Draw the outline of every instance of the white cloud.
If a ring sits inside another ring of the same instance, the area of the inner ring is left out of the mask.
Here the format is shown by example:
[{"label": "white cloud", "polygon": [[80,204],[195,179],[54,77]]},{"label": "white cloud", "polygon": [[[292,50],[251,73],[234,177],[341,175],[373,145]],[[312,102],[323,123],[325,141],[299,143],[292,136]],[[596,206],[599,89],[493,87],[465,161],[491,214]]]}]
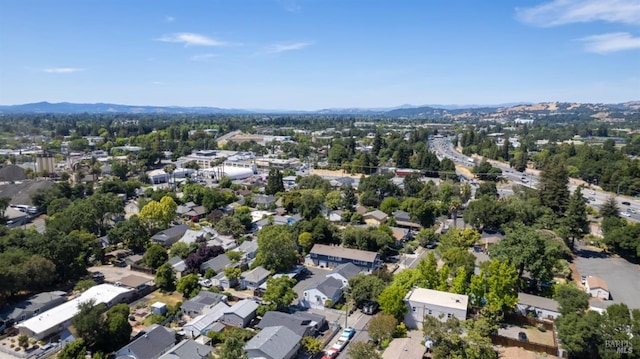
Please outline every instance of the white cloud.
[{"label": "white cloud", "polygon": [[554,0],[534,7],[526,8],[516,8],[516,16],[520,21],[537,26],[546,27],[550,27],[574,23],[580,23],[598,21],[636,25],[640,25],[640,1],[636,0]]},{"label": "white cloud", "polygon": [[296,42],[298,43],[282,44],[275,44],[268,47],[267,50],[268,53],[279,53],[288,51],[299,50],[309,46],[313,43],[310,42]]},{"label": "white cloud", "polygon": [[207,37],[203,35],[191,33],[175,33],[173,34],[165,35],[157,39],[157,41],[176,43],[183,43],[187,46],[223,46],[227,45],[227,43]]},{"label": "white cloud", "polygon": [[45,68],[40,71],[42,71],[48,73],[55,73],[59,74],[68,73],[72,73],[77,72],[85,70],[81,68],[70,68],[66,67],[68,68]]},{"label": "white cloud", "polygon": [[166,22],[170,23],[175,21],[175,18],[172,16],[166,16],[165,18],[165,22]]},{"label": "white cloud", "polygon": [[208,53],[206,54],[193,55],[191,58],[192,61],[206,61],[210,60],[219,56],[220,55]]},{"label": "white cloud", "polygon": [[625,32],[620,32],[616,33],[612,33],[588,36],[577,40],[585,42],[585,51],[602,54],[607,53],[625,50],[640,49],[640,37],[634,37],[630,34]]}]

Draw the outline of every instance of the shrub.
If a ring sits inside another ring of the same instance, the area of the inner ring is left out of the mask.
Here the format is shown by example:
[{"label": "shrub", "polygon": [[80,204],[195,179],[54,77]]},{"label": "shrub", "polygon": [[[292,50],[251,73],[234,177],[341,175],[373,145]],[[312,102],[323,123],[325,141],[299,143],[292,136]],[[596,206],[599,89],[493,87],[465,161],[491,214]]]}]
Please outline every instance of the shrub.
[{"label": "shrub", "polygon": [[386,338],[381,341],[381,345],[380,345],[383,350],[387,348],[389,345],[392,339],[393,338]]}]

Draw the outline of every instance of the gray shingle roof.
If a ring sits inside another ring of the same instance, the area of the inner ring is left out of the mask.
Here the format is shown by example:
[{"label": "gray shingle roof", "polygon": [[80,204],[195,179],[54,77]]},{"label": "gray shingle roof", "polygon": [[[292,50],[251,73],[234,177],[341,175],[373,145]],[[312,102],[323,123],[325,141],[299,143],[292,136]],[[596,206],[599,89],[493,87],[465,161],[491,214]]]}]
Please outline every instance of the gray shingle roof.
[{"label": "gray shingle roof", "polygon": [[267,311],[263,316],[262,320],[258,323],[257,328],[264,329],[268,327],[272,327],[280,325],[284,326],[301,337],[305,335],[310,329],[311,320],[299,317],[295,317],[291,314],[274,311]]},{"label": "gray shingle roof", "polygon": [[228,309],[224,314],[235,314],[242,318],[246,318],[252,315],[257,309],[259,305],[254,301],[245,299],[238,302]]},{"label": "gray shingle roof", "polygon": [[309,289],[315,288],[329,298],[333,298],[337,292],[341,290],[342,286],[342,282],[334,277],[325,277],[308,288]]},{"label": "gray shingle roof", "polygon": [[152,240],[158,242],[164,242],[168,240],[173,238],[180,237],[189,229],[189,226],[185,224],[181,224],[176,226],[171,227],[163,231],[159,232],[152,236]]},{"label": "gray shingle roof", "polygon": [[261,266],[258,266],[252,270],[243,274],[242,273],[241,279],[245,280],[245,281],[257,283],[262,281],[266,278],[271,274],[270,271],[269,271]]},{"label": "gray shingle roof", "polygon": [[200,267],[200,271],[203,272],[210,268],[214,270],[217,274],[224,270],[227,266],[231,264],[230,260],[226,254],[221,254],[203,263]]},{"label": "gray shingle roof", "polygon": [[358,273],[362,272],[360,268],[354,264],[350,262],[348,262],[339,265],[335,267],[333,271],[331,273],[339,274],[343,277],[348,280],[353,277],[355,277]]},{"label": "gray shingle roof", "polygon": [[205,291],[201,291],[193,298],[184,302],[181,307],[185,311],[200,312],[206,306],[210,306],[218,303],[224,301],[225,297],[224,295],[216,293]]},{"label": "gray shingle roof", "polygon": [[289,329],[283,326],[274,326],[265,328],[250,340],[244,347],[245,351],[254,350],[260,351],[271,358],[283,358],[300,342],[301,337],[293,332]]},{"label": "gray shingle roof", "polygon": [[204,358],[211,352],[213,348],[209,346],[201,344],[189,339],[184,339],[159,358],[160,359],[185,359]]},{"label": "gray shingle roof", "polygon": [[175,332],[171,329],[158,325],[152,325],[144,330],[144,334],[140,335],[137,339],[122,348],[116,353],[118,358],[123,357],[135,356],[138,359],[151,359],[156,358],[175,344]]},{"label": "gray shingle roof", "polygon": [[558,312],[559,303],[555,300],[538,296],[528,294],[524,293],[518,293],[518,304],[521,304],[547,310]]},{"label": "gray shingle roof", "polygon": [[236,248],[236,250],[245,253],[252,253],[256,251],[257,251],[258,247],[257,241],[249,240],[245,240],[241,245]]},{"label": "gray shingle roof", "polygon": [[339,257],[354,260],[367,261],[365,262],[373,263],[378,256],[378,252],[365,251],[356,249],[346,248],[339,246],[333,246],[321,244],[314,244],[313,248],[311,249],[310,254],[322,255],[329,256]]}]

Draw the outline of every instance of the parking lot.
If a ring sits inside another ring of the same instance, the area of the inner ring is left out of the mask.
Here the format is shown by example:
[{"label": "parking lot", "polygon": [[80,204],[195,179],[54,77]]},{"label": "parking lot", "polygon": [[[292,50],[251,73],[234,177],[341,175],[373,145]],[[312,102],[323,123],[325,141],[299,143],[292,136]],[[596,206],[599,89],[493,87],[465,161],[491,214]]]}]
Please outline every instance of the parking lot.
[{"label": "parking lot", "polygon": [[153,280],[154,276],[143,272],[133,271],[126,267],[115,267],[111,265],[105,265],[101,266],[96,266],[88,268],[89,273],[100,272],[104,274],[104,281],[108,283],[113,283],[120,282],[122,278],[133,275],[151,280]]},{"label": "parking lot", "polygon": [[631,308],[640,308],[640,265],[631,263],[622,258],[607,255],[603,253],[590,250],[580,244],[577,256],[574,262],[581,276],[594,276],[599,277],[605,280],[611,294],[613,304],[625,303]]}]

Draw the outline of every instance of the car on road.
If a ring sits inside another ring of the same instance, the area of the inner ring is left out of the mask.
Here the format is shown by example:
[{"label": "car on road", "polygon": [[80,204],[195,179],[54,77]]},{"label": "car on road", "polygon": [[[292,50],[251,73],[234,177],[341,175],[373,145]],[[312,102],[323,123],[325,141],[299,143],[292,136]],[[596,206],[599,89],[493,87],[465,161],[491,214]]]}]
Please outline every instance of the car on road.
[{"label": "car on road", "polygon": [[374,301],[369,301],[365,303],[362,309],[362,312],[365,314],[372,315],[376,313],[378,311],[379,307],[378,303]]},{"label": "car on road", "polygon": [[622,212],[621,215],[625,217],[631,217],[631,213],[627,212]]},{"label": "car on road", "polygon": [[628,212],[634,214],[636,213],[636,210],[632,208],[628,208],[627,211]]},{"label": "car on road", "polygon": [[347,344],[349,340],[349,338],[345,337],[341,337],[332,345],[331,349],[338,351],[336,352],[340,352],[344,349]]},{"label": "car on road", "polygon": [[339,351],[331,349],[328,349],[328,350],[324,352],[324,354],[321,359],[334,359],[338,356],[339,352]]},{"label": "car on road", "polygon": [[47,343],[41,347],[42,351],[46,351],[50,349],[58,346],[58,343]]},{"label": "car on road", "polygon": [[345,337],[349,339],[353,338],[353,337],[355,334],[355,330],[353,327],[349,327],[344,329],[341,335],[341,337]]},{"label": "car on road", "polygon": [[624,205],[629,206],[632,204],[628,201],[622,201],[621,204]]},{"label": "car on road", "polygon": [[525,332],[519,332],[518,335],[518,339],[521,341],[526,341],[524,342],[528,341],[528,338]]}]

